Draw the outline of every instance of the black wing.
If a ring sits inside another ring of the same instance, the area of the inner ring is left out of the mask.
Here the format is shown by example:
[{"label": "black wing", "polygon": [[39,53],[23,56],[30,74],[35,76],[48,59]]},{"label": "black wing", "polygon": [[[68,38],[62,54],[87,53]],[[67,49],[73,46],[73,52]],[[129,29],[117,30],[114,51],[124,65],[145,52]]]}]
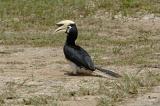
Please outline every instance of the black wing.
[{"label": "black wing", "polygon": [[64,48],[64,52],[66,59],[70,60],[71,61],[77,65],[78,66],[82,68],[82,67],[93,71],[95,70],[94,64],[91,59],[89,55],[84,49],[79,46],[71,46],[65,45]]}]

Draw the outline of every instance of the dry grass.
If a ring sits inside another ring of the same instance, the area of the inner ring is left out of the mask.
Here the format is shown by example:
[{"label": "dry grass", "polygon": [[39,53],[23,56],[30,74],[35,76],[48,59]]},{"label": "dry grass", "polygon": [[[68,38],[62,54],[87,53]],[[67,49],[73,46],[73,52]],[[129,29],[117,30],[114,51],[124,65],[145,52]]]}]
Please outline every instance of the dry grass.
[{"label": "dry grass", "polygon": [[[44,0],[38,0],[40,1],[32,0],[28,1],[24,0],[23,1],[19,0],[13,0],[15,1],[9,0],[0,0],[0,23],[1,25],[0,32],[11,30],[9,31],[22,31],[31,29],[40,30],[46,30],[50,28],[52,26],[58,21],[64,19],[72,19],[76,20],[83,19],[86,17],[94,16],[99,10],[106,10],[103,12],[109,12],[113,18],[115,17],[113,16],[120,13],[125,16],[138,14],[139,15],[147,13],[152,13],[159,14],[160,8],[158,0]],[[63,6],[63,8],[60,7]]]},{"label": "dry grass", "polygon": [[[93,58],[95,63],[109,67],[112,66],[120,67],[127,66],[131,66],[137,68],[142,68],[145,72],[138,72],[135,74],[129,74],[125,73],[121,79],[115,80],[103,80],[105,79],[95,80],[92,85],[90,80],[81,80],[81,85],[78,90],[68,91],[62,86],[58,87],[57,90],[56,95],[46,96],[44,95],[32,96],[21,99],[18,94],[19,94],[17,87],[26,87],[31,88],[31,86],[22,85],[25,83],[18,84],[15,82],[8,82],[5,90],[0,97],[0,104],[5,104],[8,99],[13,101],[11,102],[15,104],[32,105],[53,105],[58,106],[60,101],[74,100],[78,97],[85,96],[97,96],[101,97],[98,103],[99,106],[112,106],[128,97],[133,97],[140,93],[148,91],[154,86],[159,85],[160,81],[160,74],[152,72],[152,68],[159,69],[160,59],[159,54],[160,50],[159,25],[151,20],[142,20],[138,18],[138,21],[127,20],[123,19],[115,19],[115,15],[120,14],[124,16],[131,16],[136,17],[142,14],[155,13],[158,17],[160,10],[160,2],[157,0],[85,0],[38,0],[40,1],[34,0],[0,0],[0,45],[28,45],[34,47],[62,47],[65,40],[65,35],[53,35],[54,24],[60,20],[65,19],[70,19],[74,20],[78,23],[79,35],[77,43],[86,49]],[[2,51],[0,54],[5,55],[9,55],[17,51]],[[19,64],[24,64],[20,62],[11,62],[12,65]],[[35,67],[42,67],[42,64],[34,64]],[[61,62],[57,61],[57,64],[65,64],[64,60]],[[5,70],[0,68],[0,73],[4,73]],[[94,89],[87,87],[91,85]],[[105,13],[112,14],[106,16]],[[147,70],[151,67],[151,71]],[[130,70],[129,73],[133,73]],[[148,24],[150,25],[148,29]],[[95,83],[97,84],[95,88]]]},{"label": "dry grass", "polygon": [[[154,86],[159,85],[160,78],[160,74],[153,74],[152,72],[148,71],[144,73],[143,72],[143,76],[131,75],[129,75],[125,74],[121,80],[116,81],[112,83],[110,84],[112,84],[110,89],[106,88],[104,84],[101,84],[104,86],[100,88],[102,92],[102,88],[104,92],[101,94],[105,94],[106,95],[102,97],[99,101],[99,102],[98,106],[112,106],[116,105],[117,102],[120,102],[126,98],[130,97],[134,97],[138,94],[143,93],[149,90]],[[106,86],[108,86],[107,84]]]}]

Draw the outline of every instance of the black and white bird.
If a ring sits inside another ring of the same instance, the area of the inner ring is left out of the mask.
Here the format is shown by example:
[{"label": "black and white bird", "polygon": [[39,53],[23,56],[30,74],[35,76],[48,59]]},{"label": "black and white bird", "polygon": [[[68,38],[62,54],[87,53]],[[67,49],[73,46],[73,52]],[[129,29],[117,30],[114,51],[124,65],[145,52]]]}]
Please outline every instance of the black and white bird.
[{"label": "black and white bird", "polygon": [[77,74],[81,73],[86,74],[97,74],[104,77],[108,77],[105,75],[108,74],[114,77],[120,77],[120,75],[116,73],[109,70],[103,69],[99,67],[95,66],[90,56],[89,55],[84,49],[77,45],[76,44],[75,42],[78,36],[78,32],[75,22],[74,22],[70,20],[64,20],[62,21],[61,21],[56,24],[58,27],[55,31],[55,33],[60,32],[62,31],[66,33],[67,35],[66,41],[63,49],[65,57],[70,63],[73,69],[73,74]]}]

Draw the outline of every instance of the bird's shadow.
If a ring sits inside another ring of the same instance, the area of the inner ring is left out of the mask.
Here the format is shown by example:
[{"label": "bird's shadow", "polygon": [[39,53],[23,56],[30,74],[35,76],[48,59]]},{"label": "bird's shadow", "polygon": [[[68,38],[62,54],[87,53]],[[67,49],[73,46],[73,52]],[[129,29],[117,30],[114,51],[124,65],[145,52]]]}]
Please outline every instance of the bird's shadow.
[{"label": "bird's shadow", "polygon": [[99,75],[87,74],[83,73],[79,73],[75,74],[71,72],[65,71],[64,75],[73,76],[79,76],[83,77],[87,76],[98,77],[103,77]]}]

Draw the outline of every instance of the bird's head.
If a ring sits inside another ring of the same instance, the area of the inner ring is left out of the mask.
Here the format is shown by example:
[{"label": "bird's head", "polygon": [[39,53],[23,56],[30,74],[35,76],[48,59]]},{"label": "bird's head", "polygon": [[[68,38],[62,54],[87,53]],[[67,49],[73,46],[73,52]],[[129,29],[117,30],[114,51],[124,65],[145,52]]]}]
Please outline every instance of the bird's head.
[{"label": "bird's head", "polygon": [[65,20],[61,21],[55,24],[59,27],[55,30],[55,33],[61,32],[70,33],[72,28],[75,27],[76,29],[76,26],[75,22],[74,22],[70,20]]}]

